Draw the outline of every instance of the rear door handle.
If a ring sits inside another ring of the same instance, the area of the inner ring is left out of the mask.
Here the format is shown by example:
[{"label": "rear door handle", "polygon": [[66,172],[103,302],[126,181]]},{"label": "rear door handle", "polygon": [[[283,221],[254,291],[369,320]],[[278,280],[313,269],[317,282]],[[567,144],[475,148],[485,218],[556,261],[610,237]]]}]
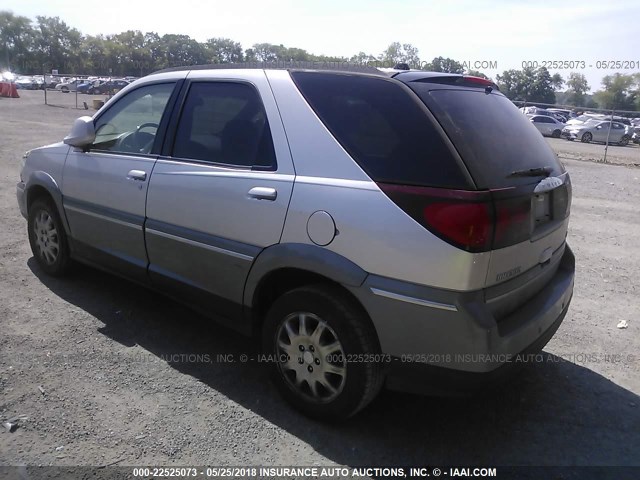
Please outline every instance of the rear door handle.
[{"label": "rear door handle", "polygon": [[277,192],[275,188],[265,187],[254,187],[249,190],[248,194],[249,198],[252,198],[262,200],[268,200],[272,201],[276,200],[277,196]]},{"label": "rear door handle", "polygon": [[139,170],[130,170],[127,175],[127,178],[132,180],[141,181],[145,181],[147,176],[146,172]]}]

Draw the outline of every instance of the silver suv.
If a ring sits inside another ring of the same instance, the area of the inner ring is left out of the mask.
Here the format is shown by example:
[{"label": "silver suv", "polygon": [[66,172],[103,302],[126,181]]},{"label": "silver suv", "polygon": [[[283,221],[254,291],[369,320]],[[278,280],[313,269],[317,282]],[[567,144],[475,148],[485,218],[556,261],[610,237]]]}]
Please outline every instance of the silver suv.
[{"label": "silver suv", "polygon": [[197,67],[153,74],[126,87],[92,117],[78,118],[63,142],[27,152],[16,191],[20,210],[28,222],[29,241],[40,268],[51,275],[63,275],[74,260],[105,269],[165,293],[242,332],[259,336],[274,382],[287,400],[306,414],[327,420],[353,416],[373,399],[382,387],[425,393],[464,393],[498,379],[542,349],[559,327],[569,307],[574,283],[574,258],[566,242],[571,196],[570,177],[534,126],[490,81],[468,76],[422,72],[346,72],[297,69],[220,69]]}]

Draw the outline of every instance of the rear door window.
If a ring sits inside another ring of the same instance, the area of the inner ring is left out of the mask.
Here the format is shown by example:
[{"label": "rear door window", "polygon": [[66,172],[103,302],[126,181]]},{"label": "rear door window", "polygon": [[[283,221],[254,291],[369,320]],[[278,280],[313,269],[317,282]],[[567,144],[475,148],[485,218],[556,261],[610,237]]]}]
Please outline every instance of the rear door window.
[{"label": "rear door window", "polygon": [[251,86],[243,83],[223,82],[194,82],[190,87],[177,128],[173,151],[173,157],[199,160],[234,166],[276,168],[276,161],[272,137],[262,101],[257,91]]},{"label": "rear door window", "polygon": [[318,72],[292,72],[291,76],[308,103],[335,138],[368,175],[377,182],[452,188],[470,188],[467,178],[442,134],[414,96],[392,80],[367,76]]},{"label": "rear door window", "polygon": [[503,95],[497,92],[489,93],[479,89],[432,89],[433,85],[417,82],[407,83],[423,100],[441,124],[458,150],[479,188],[499,188],[540,181],[539,177],[512,177],[510,174],[516,171],[542,167],[552,167],[551,175],[561,174],[563,170],[553,151],[546,141],[521,112]]}]

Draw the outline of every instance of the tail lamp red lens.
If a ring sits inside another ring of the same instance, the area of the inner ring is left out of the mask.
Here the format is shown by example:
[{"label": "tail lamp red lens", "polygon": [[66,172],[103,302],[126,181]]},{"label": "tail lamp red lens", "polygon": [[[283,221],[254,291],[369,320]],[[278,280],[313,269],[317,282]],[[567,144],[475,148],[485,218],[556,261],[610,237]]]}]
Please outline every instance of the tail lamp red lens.
[{"label": "tail lamp red lens", "polygon": [[529,195],[512,198],[505,198],[505,191],[470,191],[423,187],[406,186],[380,183],[380,187],[390,199],[414,219],[434,234],[451,244],[470,252],[480,252],[503,247],[524,241],[531,234],[531,204]]}]

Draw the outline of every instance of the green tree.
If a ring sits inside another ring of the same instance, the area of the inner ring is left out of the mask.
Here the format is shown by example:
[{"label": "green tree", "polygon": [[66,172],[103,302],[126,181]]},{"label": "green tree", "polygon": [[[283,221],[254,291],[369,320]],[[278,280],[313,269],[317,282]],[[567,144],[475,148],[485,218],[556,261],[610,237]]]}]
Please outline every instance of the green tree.
[{"label": "green tree", "polygon": [[33,62],[29,51],[33,48],[34,32],[31,20],[27,17],[14,15],[11,11],[0,11],[0,66],[8,70],[14,70],[24,73],[36,71],[40,73],[41,69],[37,62]]},{"label": "green tree", "polygon": [[552,76],[551,77],[551,82],[554,89],[556,91],[560,90],[565,83],[565,81],[562,76],[558,73],[557,73]]},{"label": "green tree", "polygon": [[581,107],[585,105],[585,96],[590,89],[588,82],[584,74],[573,72],[569,74],[569,78],[566,83],[568,87],[567,93],[569,94],[568,101],[570,104]]},{"label": "green tree", "polygon": [[464,68],[462,64],[450,58],[445,58],[440,56],[435,58],[424,66],[423,69],[429,71],[451,73],[460,74],[464,73]]},{"label": "green tree", "polygon": [[374,64],[371,62],[376,62],[377,60],[375,56],[361,51],[357,54],[350,57],[348,61],[351,63],[361,65]]},{"label": "green tree", "polygon": [[634,110],[636,105],[636,101],[639,95],[637,90],[638,78],[636,75],[632,75],[617,73],[613,75],[607,75],[602,80],[603,89],[594,94],[594,98],[601,108],[619,110]]},{"label": "green tree", "polygon": [[208,61],[211,63],[236,63],[244,61],[244,53],[241,44],[230,39],[224,38],[211,38],[206,41],[205,46],[207,51]]},{"label": "green tree", "polygon": [[161,37],[161,42],[164,48],[164,63],[163,67],[168,67],[185,66],[203,64],[207,64],[207,53],[203,44],[201,44],[187,35],[166,34]]},{"label": "green tree", "polygon": [[285,47],[282,45],[275,45],[268,43],[259,43],[252,46],[251,52],[252,60],[263,62],[272,62],[281,61],[284,59],[284,55]]},{"label": "green tree", "polygon": [[510,99],[516,101],[526,101],[536,103],[555,103],[555,96],[552,77],[545,67],[536,69],[528,67],[521,70],[510,70],[504,71],[502,75],[497,75],[497,81],[501,91]]},{"label": "green tree", "polygon": [[84,53],[83,71],[89,74],[100,75],[105,75],[109,73],[109,53],[107,41],[103,35],[92,36],[88,35],[83,38],[82,43],[82,50]]},{"label": "green tree", "polygon": [[62,73],[79,73],[82,69],[81,48],[82,34],[76,29],[70,27],[58,17],[37,16],[37,25],[34,41],[38,63],[45,65],[49,69],[58,69]]},{"label": "green tree", "polygon": [[542,67],[533,71],[533,81],[530,87],[530,101],[535,102],[546,103],[551,104],[555,103],[554,79],[546,68]]},{"label": "green tree", "polygon": [[155,32],[146,32],[144,36],[144,44],[149,53],[151,66],[150,71],[160,69],[165,67],[164,48],[160,35]]},{"label": "green tree", "polygon": [[405,63],[414,68],[419,68],[420,64],[420,59],[418,49],[412,45],[407,43],[403,44],[399,42],[392,42],[382,53],[378,59],[388,66],[391,67],[399,63]]}]

